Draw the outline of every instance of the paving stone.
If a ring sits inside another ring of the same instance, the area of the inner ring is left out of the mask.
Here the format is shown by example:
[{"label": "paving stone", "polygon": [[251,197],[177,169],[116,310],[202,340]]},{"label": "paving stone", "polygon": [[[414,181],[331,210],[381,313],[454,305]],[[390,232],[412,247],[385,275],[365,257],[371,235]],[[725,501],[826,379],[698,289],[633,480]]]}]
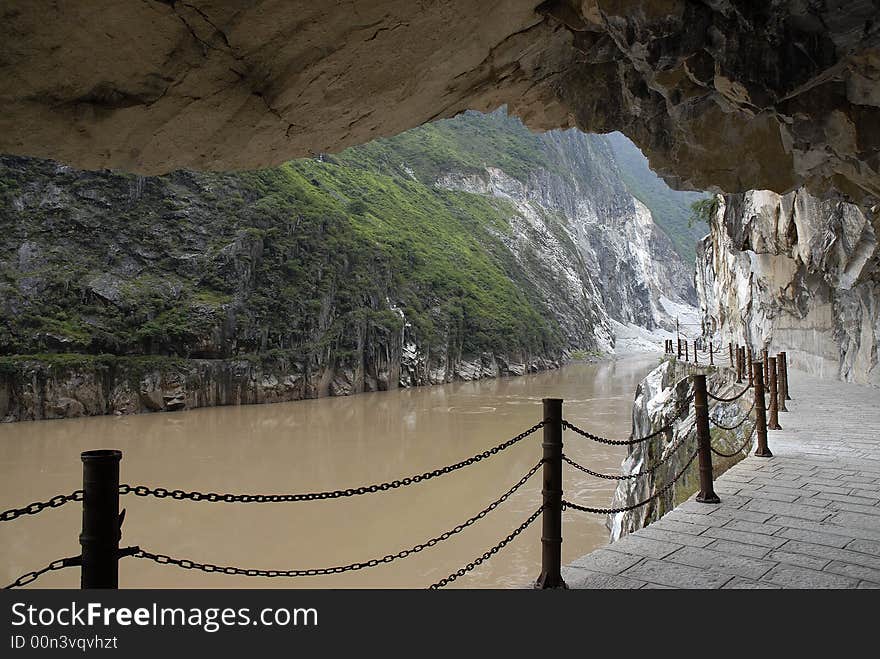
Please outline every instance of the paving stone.
[{"label": "paving stone", "polygon": [[839,561],[832,561],[825,567],[825,571],[858,579],[880,585],[880,570],[867,567]]},{"label": "paving stone", "polygon": [[717,505],[713,504],[707,504],[689,500],[678,505],[675,510],[683,513],[700,514],[700,515],[713,512],[713,509],[717,508]]},{"label": "paving stone", "polygon": [[573,562],[571,566],[609,574],[618,574],[640,561],[642,557],[641,555],[632,555],[606,549],[599,549]]},{"label": "paving stone", "polygon": [[[756,523],[762,523],[768,521],[774,515],[770,514],[738,509],[731,509],[721,506],[711,513],[713,517],[740,520]],[[729,526],[729,523],[724,526]]]},{"label": "paving stone", "polygon": [[762,512],[801,518],[812,521],[821,521],[829,517],[832,512],[822,509],[790,503],[786,503],[774,501],[753,500],[745,506],[745,509]]},{"label": "paving stone", "polygon": [[792,540],[785,545],[785,550],[829,559],[838,561],[860,565],[880,571],[880,556],[877,556],[845,549],[841,549],[815,544]]},{"label": "paving stone", "polygon": [[697,535],[693,535],[664,530],[652,525],[637,532],[639,536],[664,541],[676,543],[687,546],[703,547],[715,541],[711,538],[707,538]]},{"label": "paving stone", "polygon": [[625,572],[624,576],[637,580],[680,588],[691,589],[719,589],[732,578],[730,574],[723,574],[700,568],[696,568],[671,562],[648,559],[636,565]]},{"label": "paving stone", "polygon": [[710,549],[691,547],[683,547],[666,558],[665,560],[723,573],[754,579],[758,579],[772,568],[774,563],[747,557],[715,551]]},{"label": "paving stone", "polygon": [[732,520],[722,528],[733,530],[742,531],[752,533],[756,533],[768,535],[772,535],[781,530],[782,527],[770,524],[762,523],[758,523],[742,520]]},{"label": "paving stone", "polygon": [[764,485],[757,491],[772,492],[782,494],[791,495],[795,497],[795,498],[805,496],[804,487],[800,488],[784,487],[769,485]]},{"label": "paving stone", "polygon": [[814,530],[819,532],[840,535],[852,539],[880,540],[880,529],[877,530],[865,528],[841,526],[842,525],[831,523],[829,519],[820,523],[801,519],[782,516],[778,516],[771,519],[769,522],[782,526],[807,530]]},{"label": "paving stone", "polygon": [[793,502],[800,505],[806,505],[818,508],[828,508],[831,501],[827,499],[820,498],[819,496],[806,496],[804,497],[800,497]]},{"label": "paving stone", "polygon": [[[874,506],[869,506],[853,504],[836,501],[830,501],[827,507],[829,510],[836,511],[842,511],[860,513],[865,515],[880,516],[880,507]],[[877,521],[877,526],[880,527],[880,520]]]},{"label": "paving stone", "polygon": [[776,536],[787,538],[792,540],[796,540],[839,548],[845,547],[848,543],[853,542],[846,536],[837,535],[826,533],[796,528],[783,528]]},{"label": "paving stone", "polygon": [[766,556],[767,560],[790,564],[821,571],[824,567],[830,563],[828,559],[792,552],[785,551],[785,545],[781,549],[772,551]]},{"label": "paving stone", "polygon": [[847,527],[853,526],[861,529],[870,530],[876,530],[880,536],[880,521],[876,516],[859,513],[849,512],[839,512],[828,519],[829,522],[835,524]]},{"label": "paving stone", "polygon": [[829,500],[868,507],[875,506],[880,502],[880,498],[874,497],[865,497],[848,495],[833,493],[823,493],[823,497]]},{"label": "paving stone", "polygon": [[646,582],[635,580],[630,578],[572,567],[564,567],[561,571],[564,580],[570,589],[637,589],[644,586]]},{"label": "paving stone", "polygon": [[805,589],[838,589],[855,588],[859,584],[858,580],[849,577],[822,572],[784,563],[780,563],[763,576],[763,580],[778,584],[784,588]]},{"label": "paving stone", "polygon": [[666,531],[675,532],[693,535],[699,535],[710,527],[705,525],[676,521],[672,519],[667,515],[658,521],[651,524],[648,528],[654,528]]},{"label": "paving stone", "polygon": [[777,548],[789,541],[785,539],[773,536],[724,528],[709,528],[704,535],[711,537],[771,548]]},{"label": "paving stone", "polygon": [[725,553],[753,558],[762,558],[766,556],[771,548],[756,545],[746,544],[722,539],[718,539],[709,544],[706,548]]},{"label": "paving stone", "polygon": [[845,547],[850,550],[869,554],[875,556],[880,556],[880,542],[860,539],[856,539],[849,542]]},{"label": "paving stone", "polygon": [[652,558],[662,558],[679,549],[682,545],[663,541],[654,540],[646,537],[630,534],[607,546],[607,550],[638,556]]},{"label": "paving stone", "polygon": [[868,490],[857,488],[855,488],[849,493],[854,496],[865,497],[878,496],[880,493],[880,489],[876,490]]},{"label": "paving stone", "polygon": [[680,512],[673,510],[664,517],[666,519],[710,527],[722,526],[727,523],[728,519],[723,517],[716,517],[708,514],[704,515]]},{"label": "paving stone", "polygon": [[860,589],[880,589],[880,584],[875,583],[871,582],[862,581],[856,586]]},{"label": "paving stone", "polygon": [[744,579],[740,577],[736,577],[721,587],[724,589],[780,589],[781,586],[765,582],[761,582]]}]

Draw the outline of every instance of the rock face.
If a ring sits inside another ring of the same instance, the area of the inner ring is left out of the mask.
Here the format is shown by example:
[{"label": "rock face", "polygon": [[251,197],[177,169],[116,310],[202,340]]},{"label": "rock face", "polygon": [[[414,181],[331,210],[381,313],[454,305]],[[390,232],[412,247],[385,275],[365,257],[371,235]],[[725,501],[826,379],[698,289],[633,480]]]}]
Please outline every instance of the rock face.
[{"label": "rock face", "polygon": [[756,188],[787,192],[802,184],[818,194],[835,187],[866,207],[880,195],[880,15],[877,0],[755,3],[750,0],[546,0],[508,0],[413,3],[403,0],[291,2],[216,0],[120,2],[12,0],[4,3],[0,34],[0,152],[52,158],[83,168],[113,167],[152,175],[180,168],[226,170],[276,165],[292,157],[334,151],[470,109],[488,111],[505,103],[534,130],[575,126],[590,132],[624,131],[648,154],[654,167],[679,186],[702,190],[715,186],[732,193]]},{"label": "rock face", "polygon": [[83,172],[50,161],[0,157],[0,355],[0,418],[11,420],[168,410],[214,405],[283,401],[528,373],[556,367],[575,354],[614,351],[613,321],[651,328],[673,326],[662,302],[692,302],[696,295],[683,263],[644,205],[628,194],[606,139],[569,130],[535,136],[503,113],[469,114],[339,154],[292,162],[279,169],[237,174],[178,172],[162,178]]},{"label": "rock face", "polygon": [[753,350],[787,351],[790,365],[819,375],[864,383],[880,384],[880,370],[877,366],[880,343],[880,254],[875,227],[858,207],[838,199],[819,200],[802,189],[782,196],[766,191],[752,191],[742,195],[719,196],[718,209],[711,221],[711,233],[698,248],[696,282],[701,302],[704,330],[724,340],[752,345]]},{"label": "rock face", "polygon": [[[672,429],[649,441],[632,445],[621,467],[621,474],[625,475],[653,470],[649,476],[620,481],[611,502],[611,508],[627,507],[646,500],[660,491],[683,470],[696,450],[693,405],[686,403],[694,393],[690,376],[694,368],[669,358],[649,374],[638,386],[633,405],[633,437],[644,437],[673,423]],[[613,541],[658,519],[699,490],[698,460],[694,459],[673,487],[647,505],[609,516],[607,523]],[[756,439],[752,436],[753,421],[749,418],[735,430],[725,430],[711,425],[712,445],[719,451],[734,457],[721,457],[713,454],[713,477],[717,477],[748,454]],[[735,402],[725,403],[710,401],[710,417],[731,429],[751,410],[753,395],[748,392]],[[731,397],[742,390],[742,385],[733,384],[729,373],[711,369],[707,374],[707,389],[723,397]]]}]

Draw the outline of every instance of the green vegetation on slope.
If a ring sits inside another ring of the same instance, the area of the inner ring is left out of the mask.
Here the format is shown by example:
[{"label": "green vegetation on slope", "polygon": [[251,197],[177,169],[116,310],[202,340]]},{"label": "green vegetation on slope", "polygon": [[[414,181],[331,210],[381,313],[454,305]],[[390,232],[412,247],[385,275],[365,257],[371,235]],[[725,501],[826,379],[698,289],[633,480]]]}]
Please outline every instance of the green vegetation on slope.
[{"label": "green vegetation on slope", "polygon": [[482,120],[472,115],[433,124],[387,140],[352,149],[333,157],[300,160],[272,170],[232,174],[174,173],[164,177],[142,178],[105,172],[77,172],[45,161],[0,157],[0,355],[51,352],[212,357],[284,351],[306,360],[348,359],[366,346],[381,344],[402,329],[402,309],[413,337],[424,345],[476,355],[481,352],[555,354],[565,345],[559,328],[499,237],[507,233],[510,208],[503,201],[434,188],[430,183],[441,171],[479,171],[488,162],[524,178],[532,167],[546,166],[534,136],[512,119]]}]

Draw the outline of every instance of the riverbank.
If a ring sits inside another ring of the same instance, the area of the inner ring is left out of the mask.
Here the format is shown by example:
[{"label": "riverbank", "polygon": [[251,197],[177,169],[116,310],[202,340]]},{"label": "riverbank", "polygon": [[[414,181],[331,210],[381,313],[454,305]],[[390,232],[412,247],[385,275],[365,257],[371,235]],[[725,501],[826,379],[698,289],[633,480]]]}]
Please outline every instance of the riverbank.
[{"label": "riverbank", "polygon": [[312,368],[308,362],[286,355],[252,355],[231,359],[186,359],[171,357],[58,354],[0,357],[0,421],[6,422],[108,415],[124,415],[234,405],[274,403],[447,383],[520,375],[556,369],[571,359],[569,354],[554,357],[526,355],[514,358],[486,353],[469,359],[448,357],[440,361],[404,351],[403,355],[385,361],[384,368],[372,373],[358,367]]}]

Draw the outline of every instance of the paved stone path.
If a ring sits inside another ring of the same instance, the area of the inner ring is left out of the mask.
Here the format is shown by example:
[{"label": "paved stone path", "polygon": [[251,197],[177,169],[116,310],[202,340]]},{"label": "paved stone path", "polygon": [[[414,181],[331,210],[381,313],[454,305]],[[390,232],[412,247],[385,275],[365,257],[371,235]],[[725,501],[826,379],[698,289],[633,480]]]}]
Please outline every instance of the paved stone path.
[{"label": "paved stone path", "polygon": [[691,498],[653,524],[579,559],[562,570],[570,588],[880,588],[880,389],[816,378],[793,371],[790,375],[792,401],[786,403],[790,412],[780,414],[781,431],[769,431],[768,442],[774,458],[747,457],[720,477],[714,486],[723,503],[719,505],[700,504]]}]

